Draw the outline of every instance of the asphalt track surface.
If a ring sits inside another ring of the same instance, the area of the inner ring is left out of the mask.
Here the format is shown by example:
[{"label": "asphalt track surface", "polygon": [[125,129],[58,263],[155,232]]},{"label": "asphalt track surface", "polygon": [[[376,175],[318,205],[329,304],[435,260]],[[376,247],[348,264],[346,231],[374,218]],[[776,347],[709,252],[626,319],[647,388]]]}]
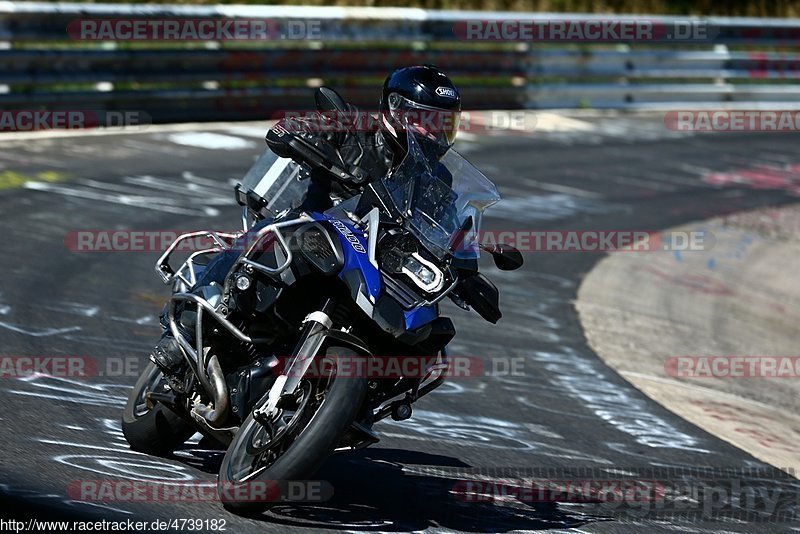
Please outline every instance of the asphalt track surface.
[{"label": "asphalt track surface", "polygon": [[[383,441],[372,448],[331,458],[316,478],[330,482],[336,494],[326,503],[281,505],[258,519],[231,516],[217,503],[115,502],[105,504],[72,499],[68,488],[82,480],[162,479],[213,483],[221,452],[193,443],[168,460],[130,452],[118,428],[122,407],[136,377],[109,371],[120,358],[143,363],[159,332],[155,317],[168,293],[152,271],[157,252],[73,252],[65,244],[65,236],[74,230],[147,230],[234,229],[239,221],[229,182],[240,177],[263,147],[258,126],[235,126],[206,135],[146,132],[107,136],[4,140],[0,144],[0,216],[5,254],[0,255],[0,354],[21,356],[78,355],[96,358],[105,376],[74,379],[38,377],[0,379],[0,476],[3,517],[140,519],[214,518],[227,520],[227,532],[334,530],[500,532],[567,528],[585,532],[773,532],[797,530],[792,523],[768,524],[697,516],[635,519],[605,516],[579,503],[470,503],[453,496],[453,484],[483,470],[510,477],[529,469],[552,468],[554,477],[591,467],[595,478],[614,479],[615,473],[651,469],[654,477],[678,476],[693,467],[756,468],[765,464],[673,415],[638,392],[599,360],[586,343],[572,302],[581,279],[603,255],[596,253],[528,253],[523,270],[501,274],[486,260],[483,270],[499,286],[504,317],[496,327],[452,306],[446,307],[460,332],[451,347],[452,354],[480,356],[490,365],[511,357],[524,363],[516,374],[454,379],[418,404],[410,421],[377,425]],[[490,230],[656,230],[745,209],[798,201],[783,189],[758,189],[745,184],[717,187],[702,180],[705,172],[797,163],[798,135],[784,134],[668,135],[659,119],[587,120],[593,127],[576,133],[471,135],[458,146],[497,183],[505,199],[485,221]],[[743,480],[796,490],[790,481],[755,475]]]}]

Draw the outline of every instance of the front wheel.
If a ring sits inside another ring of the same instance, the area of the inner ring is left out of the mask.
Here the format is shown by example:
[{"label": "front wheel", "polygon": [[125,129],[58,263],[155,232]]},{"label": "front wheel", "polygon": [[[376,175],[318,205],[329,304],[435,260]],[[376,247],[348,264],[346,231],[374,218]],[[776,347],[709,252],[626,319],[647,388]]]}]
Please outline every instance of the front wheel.
[{"label": "front wheel", "polygon": [[123,413],[122,424],[123,434],[133,450],[152,455],[164,455],[172,452],[192,436],[196,430],[193,426],[161,404],[153,404],[146,398],[149,392],[161,392],[166,391],[166,382],[162,373],[151,361],[145,368],[133,389],[129,397]]},{"label": "front wheel", "polygon": [[350,350],[342,347],[330,347],[326,353],[326,359],[334,365],[329,367],[330,375],[321,377],[304,377],[298,388],[293,410],[283,409],[275,421],[265,425],[255,419],[252,412],[239,429],[222,462],[218,482],[219,498],[228,510],[241,513],[253,511],[277,503],[282,482],[306,480],[316,471],[339,443],[344,433],[355,419],[360,409],[367,390],[367,378],[336,376],[337,360],[341,358],[353,359],[362,357]]}]

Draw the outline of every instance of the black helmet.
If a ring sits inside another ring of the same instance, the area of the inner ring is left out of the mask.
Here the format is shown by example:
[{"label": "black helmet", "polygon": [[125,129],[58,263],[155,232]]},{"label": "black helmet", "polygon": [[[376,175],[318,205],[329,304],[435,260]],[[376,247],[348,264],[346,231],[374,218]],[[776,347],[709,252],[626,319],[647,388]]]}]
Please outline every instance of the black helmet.
[{"label": "black helmet", "polygon": [[416,138],[433,149],[438,157],[442,157],[453,144],[459,127],[461,104],[459,91],[448,77],[440,70],[432,65],[400,68],[391,73],[384,82],[380,104],[381,128],[391,148],[405,153],[407,145],[407,129],[413,130]]}]

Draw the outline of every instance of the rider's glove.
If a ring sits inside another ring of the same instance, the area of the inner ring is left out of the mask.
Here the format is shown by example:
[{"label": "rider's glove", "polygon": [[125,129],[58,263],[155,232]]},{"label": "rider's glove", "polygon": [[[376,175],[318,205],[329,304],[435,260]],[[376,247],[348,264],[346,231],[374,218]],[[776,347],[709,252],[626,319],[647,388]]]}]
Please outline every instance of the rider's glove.
[{"label": "rider's glove", "polygon": [[[266,143],[274,153],[281,157],[286,157],[307,163],[313,167],[321,166],[327,170],[333,165],[339,169],[346,168],[335,144],[330,141],[330,137],[320,130],[327,127],[322,121],[328,121],[318,114],[313,121],[309,119],[300,119],[289,117],[282,119],[269,130],[266,137]],[[291,141],[299,139],[316,149],[318,155],[310,160],[307,153],[298,152],[298,147],[291,146]],[[341,181],[342,177],[334,171],[334,177]],[[329,128],[339,128],[334,125]]]}]

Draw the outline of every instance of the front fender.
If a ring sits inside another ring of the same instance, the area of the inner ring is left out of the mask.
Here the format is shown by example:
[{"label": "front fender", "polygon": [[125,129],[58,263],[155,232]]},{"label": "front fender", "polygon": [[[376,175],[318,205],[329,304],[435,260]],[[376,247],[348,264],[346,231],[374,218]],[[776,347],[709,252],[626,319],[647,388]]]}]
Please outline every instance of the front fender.
[{"label": "front fender", "polygon": [[296,355],[291,360],[289,364],[282,374],[286,378],[277,380],[274,386],[280,388],[280,392],[270,392],[279,396],[294,392],[314,361],[320,356],[327,347],[334,346],[346,347],[363,356],[372,357],[371,352],[365,343],[355,336],[338,330],[322,329],[317,332],[311,334],[305,341]]},{"label": "front fender", "polygon": [[351,334],[338,330],[327,329],[315,335],[319,338],[319,344],[315,355],[318,356],[322,349],[325,349],[331,346],[340,346],[349,348],[358,354],[368,357],[372,357],[371,351],[361,339]]}]

